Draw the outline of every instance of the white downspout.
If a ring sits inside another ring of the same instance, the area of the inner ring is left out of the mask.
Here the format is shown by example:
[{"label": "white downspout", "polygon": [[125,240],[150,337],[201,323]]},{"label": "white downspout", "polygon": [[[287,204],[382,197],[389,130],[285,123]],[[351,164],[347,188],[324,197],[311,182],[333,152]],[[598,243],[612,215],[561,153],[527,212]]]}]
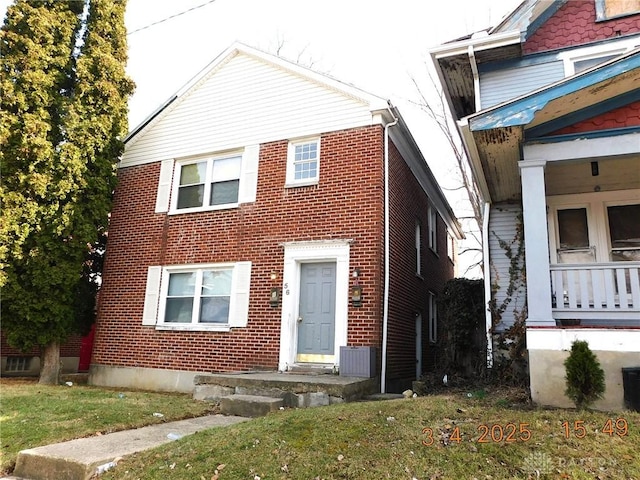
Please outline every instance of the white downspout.
[{"label": "white downspout", "polygon": [[487,356],[486,361],[487,368],[492,368],[494,359],[493,354],[492,318],[492,314],[489,308],[491,297],[491,280],[489,248],[489,231],[490,203],[485,201],[484,205],[482,239],[484,281],[485,315],[485,322],[487,346]]},{"label": "white downspout", "polygon": [[472,72],[473,79],[474,85],[474,103],[475,113],[481,110],[480,90],[479,73],[476,60],[475,53],[473,45],[468,45],[468,55]]},{"label": "white downspout", "polygon": [[389,281],[390,276],[389,267],[389,246],[390,242],[389,237],[389,128],[398,124],[398,118],[392,113],[390,101],[388,103],[388,110],[391,116],[395,120],[386,124],[384,130],[384,276],[383,299],[383,324],[381,374],[381,393],[386,393],[386,366],[387,346],[388,324]]}]

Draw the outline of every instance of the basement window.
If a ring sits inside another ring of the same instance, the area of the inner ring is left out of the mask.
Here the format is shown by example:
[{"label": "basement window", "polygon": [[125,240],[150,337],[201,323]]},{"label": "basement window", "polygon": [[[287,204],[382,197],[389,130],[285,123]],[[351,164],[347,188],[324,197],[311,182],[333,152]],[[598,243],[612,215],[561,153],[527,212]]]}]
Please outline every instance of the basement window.
[{"label": "basement window", "polygon": [[12,372],[25,372],[29,370],[32,357],[7,357],[6,362],[6,367],[5,369],[7,373]]}]

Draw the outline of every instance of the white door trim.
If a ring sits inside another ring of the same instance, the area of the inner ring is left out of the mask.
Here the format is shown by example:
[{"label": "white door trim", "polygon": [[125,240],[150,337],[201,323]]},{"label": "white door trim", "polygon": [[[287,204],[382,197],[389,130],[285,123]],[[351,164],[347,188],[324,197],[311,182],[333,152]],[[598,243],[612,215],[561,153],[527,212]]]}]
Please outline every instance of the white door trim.
[{"label": "white door trim", "polygon": [[329,240],[327,241],[289,242],[284,244],[284,256],[280,345],[279,362],[279,371],[285,371],[295,363],[297,344],[297,321],[299,304],[300,264],[307,262],[320,262],[327,261],[336,263],[335,349],[334,365],[339,366],[339,354],[340,346],[347,346],[347,331],[349,276],[349,256],[351,240]]}]

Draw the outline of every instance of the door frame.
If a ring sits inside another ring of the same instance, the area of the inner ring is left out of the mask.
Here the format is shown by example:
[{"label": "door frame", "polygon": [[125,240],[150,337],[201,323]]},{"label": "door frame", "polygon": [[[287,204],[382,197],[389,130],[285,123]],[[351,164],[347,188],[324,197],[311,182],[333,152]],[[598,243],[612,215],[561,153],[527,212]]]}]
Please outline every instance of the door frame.
[{"label": "door frame", "polygon": [[335,314],[334,357],[330,364],[339,367],[340,361],[339,354],[340,346],[347,346],[347,331],[350,245],[352,242],[348,240],[329,240],[325,241],[290,242],[284,243],[284,256],[282,292],[282,306],[279,363],[279,371],[286,371],[292,366],[296,364],[297,344],[297,320],[299,313],[300,283],[300,272],[301,264],[319,262],[336,262],[336,291]]}]

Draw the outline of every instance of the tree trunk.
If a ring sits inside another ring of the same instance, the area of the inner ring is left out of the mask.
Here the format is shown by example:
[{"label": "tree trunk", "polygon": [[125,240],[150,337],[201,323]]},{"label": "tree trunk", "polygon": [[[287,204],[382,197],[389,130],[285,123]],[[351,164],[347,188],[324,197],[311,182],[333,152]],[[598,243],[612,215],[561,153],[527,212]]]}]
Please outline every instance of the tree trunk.
[{"label": "tree trunk", "polygon": [[52,341],[42,348],[41,359],[41,364],[39,384],[50,385],[59,385],[60,363],[60,345],[58,341]]}]

